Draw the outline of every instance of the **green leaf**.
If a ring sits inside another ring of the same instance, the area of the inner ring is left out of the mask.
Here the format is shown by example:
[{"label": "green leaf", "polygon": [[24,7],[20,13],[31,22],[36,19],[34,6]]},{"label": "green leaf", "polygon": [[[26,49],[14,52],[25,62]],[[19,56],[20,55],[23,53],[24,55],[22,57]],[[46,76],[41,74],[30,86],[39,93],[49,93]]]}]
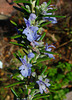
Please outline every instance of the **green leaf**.
[{"label": "green leaf", "polygon": [[13,55],[17,58],[18,58],[18,54],[17,53],[13,53]]},{"label": "green leaf", "polygon": [[39,25],[42,27],[51,23],[53,21],[48,21],[50,22],[47,22],[43,24]]},{"label": "green leaf", "polygon": [[13,25],[17,26],[17,25],[14,21],[10,20],[10,21]]},{"label": "green leaf", "polygon": [[15,45],[21,46],[25,47],[24,46],[23,44],[19,44],[15,42],[9,42]]},{"label": "green leaf", "polygon": [[37,63],[35,64],[37,64],[44,61],[53,59],[48,57],[42,57],[44,58],[39,58],[37,59]]},{"label": "green leaf", "polygon": [[45,53],[55,54],[58,55],[58,53],[50,52],[51,51],[40,50],[40,52]]},{"label": "green leaf", "polygon": [[70,39],[70,42],[72,42],[72,39]]},{"label": "green leaf", "polygon": [[37,20],[41,19],[43,17],[56,17],[61,18],[65,18],[67,16],[63,16],[55,15],[43,15],[39,16],[35,19]]},{"label": "green leaf", "polygon": [[19,74],[20,75],[19,73],[15,73],[12,77],[12,78],[16,78]]},{"label": "green leaf", "polygon": [[[31,95],[31,99],[33,100],[32,98],[34,98],[34,95],[35,95],[40,92],[39,89],[33,89],[30,94]],[[37,97],[35,96],[35,97]],[[40,94],[41,95],[41,94]]]},{"label": "green leaf", "polygon": [[44,65],[44,69],[41,74],[41,75],[44,74],[45,70],[46,72],[47,67],[48,66]]},{"label": "green leaf", "polygon": [[19,3],[27,3],[32,4],[28,1],[24,0],[17,0],[12,2]]},{"label": "green leaf", "polygon": [[33,100],[39,100],[41,98],[45,98],[51,96],[49,95],[44,95],[46,96],[42,96],[34,98]]},{"label": "green leaf", "polygon": [[53,12],[57,10],[58,9],[51,9],[53,10],[48,10],[47,13]]},{"label": "green leaf", "polygon": [[39,1],[41,0],[36,0],[36,6],[40,5],[39,4]]},{"label": "green leaf", "polygon": [[40,39],[39,38],[39,42],[41,39],[42,41],[45,36],[46,32],[44,32]]},{"label": "green leaf", "polygon": [[22,29],[17,29],[22,32],[24,30]]},{"label": "green leaf", "polygon": [[22,55],[20,51],[17,51],[19,56],[22,57]]},{"label": "green leaf", "polygon": [[34,94],[36,90],[37,89],[32,89],[30,95]]},{"label": "green leaf", "polygon": [[4,87],[7,88],[20,84],[23,84],[25,82],[16,82],[18,83],[14,83],[7,86]]},{"label": "green leaf", "polygon": [[21,35],[14,35],[16,36],[12,36],[11,39],[13,39],[21,37]]},{"label": "green leaf", "polygon": [[20,7],[23,8],[26,12],[30,13],[29,10],[22,6]]},{"label": "green leaf", "polygon": [[13,88],[11,88],[11,90],[16,97],[18,97],[17,93],[15,92]]},{"label": "green leaf", "polygon": [[41,17],[56,17],[61,18],[65,18],[67,16],[63,16],[53,15],[44,15]]},{"label": "green leaf", "polygon": [[51,0],[48,2],[47,3],[47,7],[51,4]]},{"label": "green leaf", "polygon": [[23,6],[21,4],[17,3],[18,6],[27,12],[30,13],[28,9],[27,9]]},{"label": "green leaf", "polygon": [[[36,94],[34,97],[34,98],[42,96],[42,94]],[[39,92],[40,92],[40,91],[39,90]]]},{"label": "green leaf", "polygon": [[28,55],[29,52],[24,48],[23,49]]}]

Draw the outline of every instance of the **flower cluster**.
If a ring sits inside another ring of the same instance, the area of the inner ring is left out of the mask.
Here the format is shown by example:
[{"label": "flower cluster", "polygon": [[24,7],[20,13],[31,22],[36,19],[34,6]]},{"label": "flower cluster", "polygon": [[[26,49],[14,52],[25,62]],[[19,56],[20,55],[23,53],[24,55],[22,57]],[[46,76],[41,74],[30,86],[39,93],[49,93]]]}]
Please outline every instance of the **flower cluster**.
[{"label": "flower cluster", "polygon": [[24,18],[25,24],[26,24],[26,28],[24,29],[23,34],[25,34],[26,35],[28,40],[32,43],[33,47],[35,45],[40,45],[36,42],[39,38],[41,36],[37,34],[38,28],[37,26],[33,26],[32,23],[33,22],[35,21],[36,17],[36,15],[32,13],[32,15],[31,13],[28,20]]},{"label": "flower cluster", "polygon": [[[46,45],[45,50],[50,52],[52,49],[52,48],[49,47],[54,47],[55,49],[55,46],[51,45],[48,46],[47,42]],[[55,56],[54,58],[53,54],[48,53],[44,53],[50,57],[48,58],[52,58],[55,59]]]},{"label": "flower cluster", "polygon": [[[31,70],[31,69],[33,65],[32,64],[31,62],[30,64],[31,58],[32,60],[35,56],[34,52],[35,52],[38,53],[37,50],[38,48],[39,54],[40,55],[36,58],[39,58],[41,56],[40,49],[39,47],[42,46],[40,47],[44,47],[44,48],[46,52],[45,53],[44,51],[44,56],[46,55],[50,58],[56,59],[55,58],[53,55],[54,54],[48,53],[47,52],[51,52],[52,48],[50,47],[54,47],[55,49],[55,46],[51,45],[48,46],[47,42],[45,46],[41,39],[42,37],[42,36],[39,32],[38,34],[39,30],[39,29],[43,28],[39,26],[41,25],[38,24],[38,21],[36,21],[36,19],[38,16],[37,17],[35,13],[31,13],[28,19],[24,18],[25,24],[26,24],[26,28],[23,30],[22,34],[24,34],[27,38],[27,39],[30,43],[30,45],[34,48],[30,51],[34,51],[32,52],[30,52],[27,56],[25,55],[23,59],[21,57],[20,59],[22,63],[22,64],[19,68],[21,75],[25,77],[30,76],[32,75],[33,76],[33,77],[37,76],[36,72],[33,72],[32,73],[31,75]],[[40,93],[42,94],[44,92],[42,91],[47,92],[47,88],[45,88],[50,86],[49,82],[48,84],[49,81],[50,80],[45,77],[41,75],[37,78],[40,80],[36,81],[36,82],[39,86]],[[54,10],[53,9],[51,6],[51,5],[47,7],[47,3],[46,2],[42,2],[44,3],[40,5],[42,6],[36,6],[36,7],[42,15],[52,15],[52,13],[46,13],[50,10]],[[42,17],[42,19],[43,20],[39,21],[39,23],[41,22],[45,22],[46,20],[51,21],[51,23],[55,24],[56,22],[57,24],[57,21],[55,17]],[[36,74],[34,75],[32,74],[34,73]]]},{"label": "flower cluster", "polygon": [[[34,47],[39,45],[39,42],[37,42],[40,38],[42,36],[37,34],[38,28],[37,26],[33,26],[32,24],[33,20],[34,22],[36,18],[36,15],[32,13],[33,14],[30,14],[28,21],[25,17],[24,19],[26,26],[26,27],[23,32],[23,35],[24,33],[27,37],[27,40],[31,42],[32,46]],[[23,65],[19,67],[19,70],[22,70],[20,71],[23,76],[25,77],[30,76],[31,72],[31,70],[32,64],[27,63],[26,56],[24,56],[23,60],[21,57],[20,59]],[[50,51],[53,50],[49,47],[54,47],[55,49],[55,46],[50,45],[48,46],[47,42],[46,44],[45,49],[46,51]],[[35,56],[32,52],[28,54],[28,58],[33,58]],[[49,56],[49,58],[51,58],[55,59],[53,55],[53,54],[46,53],[44,54]]]},{"label": "flower cluster", "polygon": [[[54,6],[52,5],[47,6],[47,2],[42,2],[44,3],[40,5],[42,6],[37,6],[38,10],[40,10],[41,14],[44,15],[53,15],[52,11],[51,13],[49,13],[47,12],[54,9],[50,6]],[[54,17],[43,17],[43,20],[46,20],[51,21],[52,25],[53,24],[57,23],[57,19]]]},{"label": "flower cluster", "polygon": [[[45,76],[43,71],[43,73],[41,72],[43,69],[43,64],[40,68],[40,70],[38,70],[38,63],[46,60],[43,58],[46,58],[47,60],[53,58],[51,59],[55,59],[55,58],[51,52],[52,51],[52,47],[54,48],[56,47],[52,45],[48,45],[48,43],[45,43],[42,41],[46,33],[44,33],[44,27],[42,27],[42,25],[44,26],[48,21],[52,21],[50,22],[54,24],[57,23],[57,19],[54,17],[50,17],[55,13],[50,12],[50,10],[53,10],[52,5],[48,5],[46,2],[42,2],[44,3],[38,6],[35,3],[37,2],[30,0],[31,5],[32,4],[29,8],[28,2],[27,5],[25,2],[25,8],[28,13],[29,11],[29,17],[24,17],[25,26],[24,27],[21,35],[24,36],[25,36],[25,41],[23,40],[22,39],[23,43],[26,42],[30,43],[24,48],[24,49],[26,53],[25,53],[23,58],[19,57],[19,58],[22,63],[23,64],[19,67],[20,73],[18,77],[20,77],[18,78],[22,77],[21,80],[25,79],[26,78],[30,78],[28,82],[26,83],[32,82],[33,78],[35,78],[35,80],[34,80],[36,85],[39,85],[39,89],[35,90],[32,95],[31,93],[31,96],[29,92],[30,100],[33,100],[31,99],[35,94],[40,92],[42,95],[44,90],[45,93],[47,93],[47,89],[48,89],[50,85],[49,83],[49,79],[48,79],[46,74]],[[42,19],[38,19],[39,16]],[[31,88],[34,89],[34,87]],[[20,31],[19,29],[18,32]],[[27,84],[26,87],[27,89]],[[44,71],[46,71],[45,69]]]},{"label": "flower cluster", "polygon": [[49,87],[51,85],[47,82],[49,82],[49,79],[46,78],[44,81],[43,78],[47,77],[43,75],[38,77],[39,80],[35,82],[39,85],[40,94],[41,93],[42,95],[43,91],[46,92],[47,92],[46,86]]}]

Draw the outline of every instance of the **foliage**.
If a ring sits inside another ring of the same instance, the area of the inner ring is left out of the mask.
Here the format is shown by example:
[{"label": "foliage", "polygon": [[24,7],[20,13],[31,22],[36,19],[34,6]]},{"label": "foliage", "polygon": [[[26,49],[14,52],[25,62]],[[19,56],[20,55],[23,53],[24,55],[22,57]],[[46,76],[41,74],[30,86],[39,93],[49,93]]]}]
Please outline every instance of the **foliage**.
[{"label": "foliage", "polygon": [[49,68],[47,72],[48,74],[48,76],[50,80],[51,84],[52,84],[50,90],[51,88],[50,93],[51,93],[49,97],[49,100],[63,100],[64,97],[65,99],[65,95],[69,90],[69,85],[71,85],[72,80],[71,76],[72,76],[71,68],[72,70],[72,64],[66,63],[68,62],[63,63],[59,62],[56,66],[53,66]]},{"label": "foliage", "polygon": [[[46,34],[44,31],[48,24],[52,23],[53,24],[57,23],[57,21],[56,17],[62,18],[66,16],[62,16],[54,15],[54,11],[57,10],[52,7],[54,6],[49,4],[51,4],[51,0],[48,3],[44,2],[42,3],[44,4],[39,5],[39,0],[27,0],[29,1],[23,0],[15,0],[17,1],[13,1],[19,6],[14,6],[14,8],[20,11],[24,14],[24,23],[21,27],[15,22],[11,20],[10,22],[15,26],[18,34],[10,38],[17,40],[15,41],[17,42],[11,42],[12,44],[17,45],[21,48],[22,48],[22,52],[18,51],[15,54],[14,52],[15,57],[19,60],[18,62],[22,65],[20,66],[19,66],[15,69],[14,70],[12,74],[12,79],[14,79],[18,81],[14,83],[7,86],[6,87],[6,88],[11,87],[11,90],[14,95],[16,99],[19,98],[22,100],[22,98],[25,98],[25,100],[36,100],[42,98],[46,100],[58,100],[63,99],[65,94],[68,90],[69,89],[64,89],[63,91],[63,86],[69,85],[70,81],[71,81],[71,77],[70,77],[72,74],[70,71],[71,71],[71,65],[68,63],[59,63],[58,65],[49,67],[45,63],[45,61],[51,61],[51,59],[55,59],[54,55],[52,54],[57,54],[52,52],[52,48],[54,48],[56,47],[52,45],[48,45],[48,43],[44,43],[44,41],[43,40]],[[22,3],[24,4],[21,4]]]}]

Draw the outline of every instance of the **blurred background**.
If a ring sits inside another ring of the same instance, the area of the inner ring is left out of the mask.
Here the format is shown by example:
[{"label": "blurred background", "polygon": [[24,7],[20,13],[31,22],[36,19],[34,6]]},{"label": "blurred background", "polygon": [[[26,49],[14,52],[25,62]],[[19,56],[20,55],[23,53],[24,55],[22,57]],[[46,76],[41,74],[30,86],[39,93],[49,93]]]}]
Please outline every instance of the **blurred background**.
[{"label": "blurred background", "polygon": [[[10,23],[10,20],[12,20],[19,24],[20,25],[22,25],[24,21],[23,20],[23,13],[20,12],[14,9],[13,6],[17,6],[14,2],[13,4],[13,0],[0,0],[0,100],[13,100],[14,96],[11,91],[10,88],[4,88],[5,86],[14,82],[15,80],[10,79],[11,72],[10,74],[11,69],[8,68],[12,68],[13,70],[13,66],[19,66],[19,65],[17,62],[16,64],[17,60],[13,55],[13,53],[18,50],[22,50],[19,47],[9,43],[15,41],[10,37],[12,36],[16,34],[17,34],[15,27],[15,26]],[[52,4],[56,5],[57,10],[58,9],[55,13],[57,15],[66,16],[66,18],[57,18],[58,23],[53,25],[53,24],[48,25],[48,34],[46,34],[45,39],[44,41],[48,42],[50,44],[54,43],[54,44],[56,47],[57,48],[53,51],[59,54],[61,56],[55,55],[55,59],[56,58],[51,65],[55,66],[54,65],[54,64],[63,66],[64,62],[65,63],[69,64],[66,66],[68,67],[70,63],[71,68],[72,66],[72,0],[52,0]],[[69,81],[68,85],[62,88],[68,88],[70,94],[68,95],[67,96],[68,99],[67,100],[72,100],[71,98],[72,96],[72,82],[68,80]],[[45,1],[49,2],[47,1],[49,0],[40,0],[40,4]],[[66,75],[68,72],[66,69],[64,73]],[[63,100],[61,99],[49,99],[52,100]],[[70,69],[70,73],[72,70],[72,69]],[[70,95],[70,99],[69,98]],[[46,63],[47,65],[47,62]],[[72,73],[71,74],[72,76]]]}]

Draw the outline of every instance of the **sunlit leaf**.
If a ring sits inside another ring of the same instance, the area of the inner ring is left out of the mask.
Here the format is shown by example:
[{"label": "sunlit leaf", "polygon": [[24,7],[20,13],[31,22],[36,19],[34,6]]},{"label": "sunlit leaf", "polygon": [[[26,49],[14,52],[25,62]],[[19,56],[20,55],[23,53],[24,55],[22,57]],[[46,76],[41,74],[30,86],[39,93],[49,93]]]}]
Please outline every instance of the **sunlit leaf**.
[{"label": "sunlit leaf", "polygon": [[15,35],[10,38],[13,39],[21,37],[21,35]]},{"label": "sunlit leaf", "polygon": [[11,87],[19,84],[23,84],[25,82],[16,82],[18,83],[14,83],[7,86],[4,87],[6,88]]},{"label": "sunlit leaf", "polygon": [[51,4],[51,0],[48,1],[50,2],[47,2],[47,7]]},{"label": "sunlit leaf", "polygon": [[40,25],[42,27],[51,23],[53,21],[48,21],[50,22],[46,22]]},{"label": "sunlit leaf", "polygon": [[44,15],[41,17],[56,17],[61,18],[65,18],[67,16],[63,16],[53,15]]},{"label": "sunlit leaf", "polygon": [[21,8],[28,13],[30,13],[28,9],[25,8],[25,7],[18,3],[17,5]]},{"label": "sunlit leaf", "polygon": [[12,2],[19,3],[25,3],[32,4],[28,1],[24,0],[17,0]]},{"label": "sunlit leaf", "polygon": [[39,1],[41,0],[36,0],[36,6],[40,5],[39,4]]},{"label": "sunlit leaf", "polygon": [[23,8],[26,12],[30,13],[29,10],[22,6],[20,7]]},{"label": "sunlit leaf", "polygon": [[9,42],[15,45],[21,46],[25,47],[23,46],[25,45],[14,42]]},{"label": "sunlit leaf", "polygon": [[37,63],[35,64],[37,64],[44,61],[53,59],[48,57],[42,57],[44,58],[39,58],[37,59]]},{"label": "sunlit leaf", "polygon": [[17,26],[17,25],[14,21],[10,20],[10,21],[13,25]]},{"label": "sunlit leaf", "polygon": [[18,97],[17,93],[15,92],[13,88],[11,88],[11,90],[16,97]]},{"label": "sunlit leaf", "polygon": [[51,9],[53,10],[48,10],[47,13],[50,13],[56,11],[58,9]]},{"label": "sunlit leaf", "polygon": [[40,96],[33,99],[34,100],[39,100],[41,98],[45,98],[50,96],[51,95],[46,95],[44,96]]},{"label": "sunlit leaf", "polygon": [[44,32],[40,39],[39,38],[39,42],[41,39],[42,41],[45,36],[46,32]]},{"label": "sunlit leaf", "polygon": [[51,51],[40,50],[40,52],[45,53],[55,54],[58,55],[58,53],[50,52]]},{"label": "sunlit leaf", "polygon": [[45,70],[46,72],[47,66],[45,65],[43,70],[41,74],[41,75],[44,74]]}]

